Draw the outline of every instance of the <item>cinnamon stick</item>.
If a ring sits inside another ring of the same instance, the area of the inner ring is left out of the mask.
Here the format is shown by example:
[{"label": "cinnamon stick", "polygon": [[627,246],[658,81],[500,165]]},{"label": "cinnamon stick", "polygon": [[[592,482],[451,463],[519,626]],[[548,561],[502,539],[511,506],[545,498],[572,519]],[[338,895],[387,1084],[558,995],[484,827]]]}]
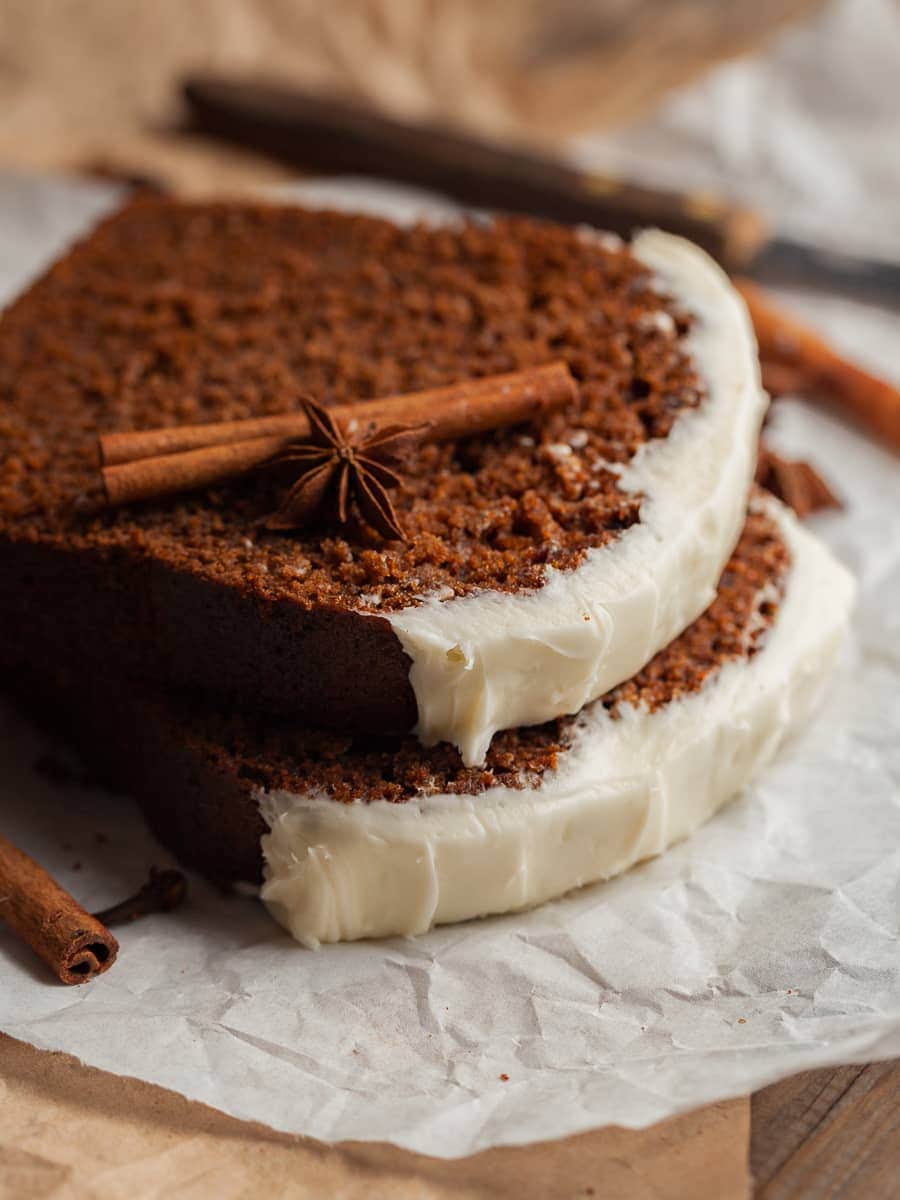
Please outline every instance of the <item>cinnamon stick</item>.
[{"label": "cinnamon stick", "polygon": [[785,364],[769,359],[761,359],[762,386],[773,400],[786,395],[801,396],[807,384],[807,380],[801,368],[795,365]]},{"label": "cinnamon stick", "polygon": [[802,519],[817,511],[828,508],[842,508],[842,504],[824,479],[809,463],[802,460],[789,460],[771,450],[765,443],[760,443],[755,480],[792,508],[798,517]]},{"label": "cinnamon stick", "polygon": [[[367,425],[396,424],[418,424],[425,420],[440,421],[446,440],[528,420],[542,410],[575,398],[575,384],[566,364],[557,362],[507,374],[477,378],[425,391],[336,406],[330,410],[343,427],[355,420]],[[205,447],[271,436],[281,441],[306,438],[311,430],[304,412],[297,412],[242,420],[100,435],[102,464],[107,467],[153,457],[172,455]]]},{"label": "cinnamon stick", "polygon": [[103,483],[109,503],[114,506],[142,500],[148,500],[215,485],[258,467],[283,449],[286,443],[284,437],[270,436],[203,447],[183,453],[174,453],[159,457],[144,458],[102,469]]},{"label": "cinnamon stick", "polygon": [[0,915],[17,935],[30,945],[65,985],[81,984],[108,970],[116,959],[119,944],[103,923],[86,911],[36,862],[0,834]]},{"label": "cinnamon stick", "polygon": [[775,385],[776,390],[796,393],[812,401],[820,401],[828,404],[896,452],[900,452],[900,389],[852,364],[836,352],[823,338],[773,305],[764,291],[748,280],[741,278],[733,281],[747,304],[757,337],[764,378]]},{"label": "cinnamon stick", "polygon": [[[310,436],[309,421],[303,412],[245,420],[105,435],[100,438],[103,480],[109,502],[114,505],[158,498],[223,482],[263,464],[290,443]],[[565,363],[558,362],[507,374],[474,379],[449,386],[376,400],[335,406],[329,410],[342,429],[351,434],[396,424],[429,426],[425,435],[429,441],[452,440],[527,421],[576,399],[576,383]]]}]

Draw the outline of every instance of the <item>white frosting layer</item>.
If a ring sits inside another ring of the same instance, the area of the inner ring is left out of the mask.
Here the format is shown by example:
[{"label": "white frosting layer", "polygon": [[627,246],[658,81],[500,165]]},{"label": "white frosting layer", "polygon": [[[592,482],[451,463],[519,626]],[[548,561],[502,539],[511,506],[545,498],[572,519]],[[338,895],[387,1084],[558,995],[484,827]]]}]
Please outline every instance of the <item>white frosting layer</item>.
[{"label": "white frosting layer", "polygon": [[646,231],[634,240],[634,253],[653,270],[667,290],[700,319],[689,339],[689,351],[710,392],[700,409],[681,415],[669,437],[647,442],[620,476],[625,491],[644,493],[639,523],[609,547],[589,551],[583,565],[569,572],[549,571],[545,587],[528,593],[485,592],[449,601],[430,599],[387,616],[412,663],[410,678],[420,714],[416,732],[427,746],[443,739],[458,746],[466,764],[482,763],[494,731],[534,723],[575,712],[633,674],[710,605],[722,567],[736,544],[743,522],[766,400],[760,384],[754,336],[744,305],[717,264],[691,243],[657,231]]},{"label": "white frosting layer", "polygon": [[761,650],[752,658],[726,665],[699,691],[654,713],[628,708],[614,721],[600,703],[585,710],[572,746],[535,790],[495,788],[475,796],[430,795],[400,806],[384,802],[341,804],[327,799],[276,792],[258,798],[270,831],[263,839],[266,881],[261,894],[276,919],[304,944],[423,932],[433,925],[532,906],[584,884],[616,875],[687,835],[748,782],[815,702],[835,655],[852,603],[853,581],[827,550],[773,502],[792,556],[785,594]]}]

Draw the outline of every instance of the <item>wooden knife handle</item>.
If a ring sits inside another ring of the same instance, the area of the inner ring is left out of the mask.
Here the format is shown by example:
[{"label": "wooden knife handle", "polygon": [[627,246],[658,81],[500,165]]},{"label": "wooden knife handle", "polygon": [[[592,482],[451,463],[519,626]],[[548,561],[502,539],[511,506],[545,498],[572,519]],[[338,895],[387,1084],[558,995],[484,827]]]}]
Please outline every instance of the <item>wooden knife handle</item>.
[{"label": "wooden knife handle", "polygon": [[184,93],[195,129],[249,147],[300,168],[373,175],[439,190],[470,206],[531,214],[569,224],[584,222],[628,237],[635,228],[655,226],[688,238],[702,246],[731,271],[745,267],[768,237],[759,215],[707,192],[675,193],[640,187],[581,170],[561,161],[471,137],[440,127],[406,124],[342,100],[265,83],[244,82],[214,77],[195,77],[184,82]]}]

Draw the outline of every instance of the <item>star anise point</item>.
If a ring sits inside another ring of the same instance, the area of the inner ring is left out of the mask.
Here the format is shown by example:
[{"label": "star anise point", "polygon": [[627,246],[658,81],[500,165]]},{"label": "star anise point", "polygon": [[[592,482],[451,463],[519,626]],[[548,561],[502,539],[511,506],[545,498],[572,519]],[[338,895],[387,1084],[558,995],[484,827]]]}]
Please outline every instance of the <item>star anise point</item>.
[{"label": "star anise point", "polygon": [[402,476],[391,466],[420,441],[428,428],[427,424],[413,426],[393,425],[378,428],[357,440],[343,431],[325,407],[305,396],[300,403],[309,421],[310,432],[307,440],[289,444],[269,462],[272,466],[294,464],[303,469],[288,491],[278,511],[266,520],[266,529],[288,530],[304,526],[329,512],[343,525],[350,521],[352,500],[365,522],[384,538],[403,539],[404,533],[387,489],[402,485]]}]

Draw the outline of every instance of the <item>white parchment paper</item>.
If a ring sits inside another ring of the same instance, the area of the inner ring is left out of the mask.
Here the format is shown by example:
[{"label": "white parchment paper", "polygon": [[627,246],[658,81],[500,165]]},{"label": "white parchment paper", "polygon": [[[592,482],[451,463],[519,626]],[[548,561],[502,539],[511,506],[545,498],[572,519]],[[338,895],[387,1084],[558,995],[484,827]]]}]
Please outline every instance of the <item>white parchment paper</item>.
[{"label": "white parchment paper", "polygon": [[[177,916],[151,918],[123,931],[121,960],[110,974],[79,990],[56,986],[30,954],[0,930],[0,1028],[39,1047],[69,1051],[92,1065],[164,1085],[233,1114],[325,1140],[375,1139],[442,1156],[560,1136],[608,1123],[643,1126],[690,1107],[741,1094],[806,1067],[900,1055],[900,472],[896,460],[839,424],[798,404],[783,404],[772,434],[778,445],[817,464],[848,499],[845,512],[819,517],[813,524],[857,574],[862,586],[854,632],[830,699],[815,722],[748,791],[688,842],[610,884],[590,888],[532,913],[447,927],[425,937],[304,950],[287,939],[253,900],[226,899],[195,879],[189,903]],[[151,863],[166,863],[130,800],[86,787],[54,784],[34,766],[48,746],[24,721],[0,707],[0,819],[7,834],[43,861],[88,907],[100,908],[134,889]],[[112,200],[110,189],[0,177],[0,293],[10,295],[59,245]],[[862,360],[897,378],[897,317],[843,301],[794,296],[788,300]],[[341,184],[340,195],[371,201],[375,191]],[[306,194],[330,201],[335,191],[318,184]],[[420,199],[403,195],[406,214]]]}]

